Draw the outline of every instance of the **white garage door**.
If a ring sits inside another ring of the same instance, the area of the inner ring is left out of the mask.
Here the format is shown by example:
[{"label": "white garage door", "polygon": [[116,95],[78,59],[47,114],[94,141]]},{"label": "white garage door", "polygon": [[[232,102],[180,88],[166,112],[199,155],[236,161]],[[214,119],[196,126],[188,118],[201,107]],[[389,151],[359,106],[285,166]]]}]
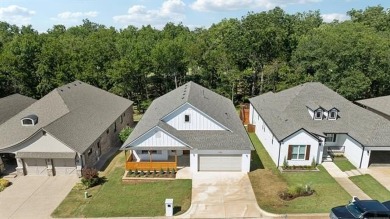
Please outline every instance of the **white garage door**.
[{"label": "white garage door", "polygon": [[29,158],[25,158],[24,161],[27,175],[48,175],[47,170],[47,168],[46,159]]},{"label": "white garage door", "polygon": [[55,172],[55,175],[63,175],[74,174],[76,173],[76,169],[75,160],[73,159],[53,159],[53,164]]},{"label": "white garage door", "polygon": [[242,156],[241,154],[239,155],[223,155],[225,156],[217,155],[199,155],[199,171],[241,171],[242,160]]}]

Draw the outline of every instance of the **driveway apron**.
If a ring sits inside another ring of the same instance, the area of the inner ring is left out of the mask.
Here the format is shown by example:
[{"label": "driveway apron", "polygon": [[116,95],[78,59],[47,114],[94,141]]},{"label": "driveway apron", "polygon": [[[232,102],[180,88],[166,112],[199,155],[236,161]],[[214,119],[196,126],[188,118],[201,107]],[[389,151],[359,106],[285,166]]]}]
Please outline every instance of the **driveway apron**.
[{"label": "driveway apron", "polygon": [[200,172],[193,174],[192,197],[192,201],[190,209],[184,214],[177,217],[183,218],[239,218],[245,217],[252,218],[258,218],[263,216],[257,204],[255,196],[249,179],[246,173],[228,172]]},{"label": "driveway apron", "polygon": [[57,176],[53,177],[43,176],[22,176],[11,180],[13,184],[2,192],[0,192],[0,211],[1,213],[0,218],[10,218],[14,219],[19,218],[50,218],[50,215],[66,196],[78,180],[77,176],[70,175],[66,176]]}]

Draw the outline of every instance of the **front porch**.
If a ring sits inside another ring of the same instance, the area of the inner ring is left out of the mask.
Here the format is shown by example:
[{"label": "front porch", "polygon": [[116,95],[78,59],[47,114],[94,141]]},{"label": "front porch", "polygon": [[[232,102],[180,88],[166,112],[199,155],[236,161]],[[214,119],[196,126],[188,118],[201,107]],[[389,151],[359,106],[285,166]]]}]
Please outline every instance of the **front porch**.
[{"label": "front porch", "polygon": [[170,169],[171,170],[176,169],[176,170],[191,166],[190,165],[190,161],[189,154],[185,153],[179,156],[177,155],[171,156],[173,155],[169,155],[166,160],[153,160],[153,156],[150,152],[149,155],[149,160],[143,160],[137,161],[134,156],[133,151],[129,150],[131,151],[125,151],[126,161],[126,162],[125,166],[126,170],[152,171],[156,170],[157,171]]}]

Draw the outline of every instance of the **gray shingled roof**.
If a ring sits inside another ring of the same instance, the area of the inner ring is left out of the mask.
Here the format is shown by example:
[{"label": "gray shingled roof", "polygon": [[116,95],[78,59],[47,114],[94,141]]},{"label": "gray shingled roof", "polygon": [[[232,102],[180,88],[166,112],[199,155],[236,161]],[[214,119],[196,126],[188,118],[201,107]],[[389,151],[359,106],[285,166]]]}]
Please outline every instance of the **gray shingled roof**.
[{"label": "gray shingled roof", "polygon": [[366,106],[375,110],[382,113],[390,116],[390,95],[386,96],[379,97],[373,98],[354,101],[362,105]]},{"label": "gray shingled roof", "polygon": [[[115,95],[80,81],[76,81],[57,88],[42,98],[1,125],[0,126],[0,151],[15,146],[34,135],[37,131],[45,130],[77,152],[83,153],[126,109],[131,106],[133,102],[124,98]],[[38,124],[34,126],[21,126],[20,119],[30,114],[34,114],[38,116]]]},{"label": "gray shingled roof", "polygon": [[36,101],[35,99],[18,94],[14,94],[3,98],[0,98],[0,124],[4,123],[6,121],[14,116],[18,113],[26,108],[32,104]]},{"label": "gray shingled roof", "polygon": [[[230,100],[193,82],[188,82],[182,86],[154,100],[122,147],[124,149],[131,146],[134,141],[153,128],[157,126],[179,139],[191,147],[198,149],[207,150],[227,149],[228,150],[251,150],[253,147],[245,130],[237,114],[234,106]],[[165,116],[186,103],[190,104],[210,117],[229,130],[223,131],[202,131],[190,130],[192,131],[177,130],[161,120],[165,117]]]},{"label": "gray shingled roof", "polygon": [[[271,130],[277,139],[280,141],[302,128],[314,134],[322,136],[326,133],[347,133],[362,144],[366,146],[390,146],[390,122],[378,115],[354,104],[322,84],[315,82],[303,84],[277,93],[270,92],[250,99],[250,102]],[[313,120],[310,115],[307,108],[312,108],[318,106],[328,110],[334,107],[339,110],[338,116],[338,120]]]}]

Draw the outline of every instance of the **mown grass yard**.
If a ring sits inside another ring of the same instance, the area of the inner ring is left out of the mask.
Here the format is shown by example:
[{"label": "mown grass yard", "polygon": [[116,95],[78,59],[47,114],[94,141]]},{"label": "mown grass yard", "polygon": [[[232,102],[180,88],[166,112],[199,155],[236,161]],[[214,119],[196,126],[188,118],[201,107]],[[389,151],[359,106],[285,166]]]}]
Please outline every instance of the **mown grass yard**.
[{"label": "mown grass yard", "polygon": [[102,185],[91,188],[87,190],[90,195],[89,199],[84,198],[84,190],[79,190],[76,185],[68,195],[52,214],[53,217],[142,217],[161,216],[165,215],[165,198],[174,198],[174,207],[175,215],[183,213],[188,209],[191,203],[191,188],[192,184],[190,180],[157,181],[151,182],[137,182],[123,183],[121,179],[124,173],[124,155],[120,152],[107,167],[105,171],[100,174],[107,178],[107,182]]},{"label": "mown grass yard", "polygon": [[[256,149],[256,150],[252,155],[252,162],[253,168],[249,175],[259,206],[263,209],[270,212],[282,214],[291,213],[328,213],[333,206],[343,205],[349,201],[351,197],[328,173],[322,166],[318,166],[320,172],[298,172],[280,173],[257,137],[254,133],[249,133],[250,137]],[[300,185],[298,184],[304,185],[308,184],[316,191],[312,196],[300,197],[289,201],[285,201],[279,198],[278,193],[289,186]]]},{"label": "mown grass yard", "polygon": [[344,157],[335,157],[333,161],[340,169],[340,170],[344,172],[347,171],[353,170],[357,168],[356,167],[348,161],[348,159]]},{"label": "mown grass yard", "polygon": [[364,174],[366,175],[362,175],[350,177],[350,180],[356,184],[365,193],[373,199],[375,199],[381,201],[381,202],[390,200],[390,191],[388,190],[381,184],[370,175],[368,174]]}]

